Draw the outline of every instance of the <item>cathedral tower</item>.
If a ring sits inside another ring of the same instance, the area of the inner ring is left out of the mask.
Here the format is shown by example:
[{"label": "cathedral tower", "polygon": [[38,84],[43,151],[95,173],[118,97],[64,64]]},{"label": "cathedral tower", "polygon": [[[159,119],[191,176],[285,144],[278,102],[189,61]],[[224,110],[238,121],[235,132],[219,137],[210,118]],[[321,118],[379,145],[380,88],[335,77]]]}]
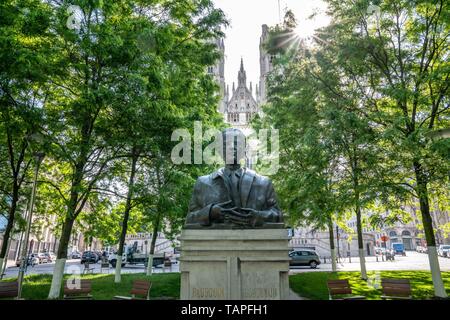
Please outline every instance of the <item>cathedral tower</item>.
[{"label": "cathedral tower", "polygon": [[259,88],[257,88],[257,101],[260,106],[267,102],[267,82],[268,74],[273,70],[272,57],[271,55],[267,53],[266,49],[264,47],[268,39],[269,35],[269,28],[265,23],[262,27],[262,34],[260,38],[260,79]]},{"label": "cathedral tower", "polygon": [[218,107],[218,111],[221,113],[225,112],[226,107],[229,96],[228,89],[226,88],[225,77],[225,47],[223,38],[216,41],[216,45],[221,55],[220,59],[217,62],[215,66],[208,67],[208,73],[213,76],[220,88],[220,99]]}]

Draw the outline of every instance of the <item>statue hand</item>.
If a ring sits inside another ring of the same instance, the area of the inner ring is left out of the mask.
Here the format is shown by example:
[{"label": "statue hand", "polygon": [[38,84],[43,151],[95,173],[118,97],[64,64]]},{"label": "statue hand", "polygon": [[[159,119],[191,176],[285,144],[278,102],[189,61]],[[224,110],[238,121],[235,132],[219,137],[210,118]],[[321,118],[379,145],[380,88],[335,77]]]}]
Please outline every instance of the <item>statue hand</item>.
[{"label": "statue hand", "polygon": [[249,224],[253,227],[263,226],[261,225],[263,225],[265,221],[263,215],[260,214],[260,212],[254,209],[250,208],[241,208],[240,210],[248,213]]},{"label": "statue hand", "polygon": [[211,209],[210,216],[212,221],[219,221],[224,219],[224,214],[223,210],[225,210],[227,205],[229,205],[233,202],[230,200],[225,202],[213,205]]},{"label": "statue hand", "polygon": [[225,220],[226,222],[230,222],[238,225],[247,226],[249,225],[249,220],[250,216],[249,215],[244,213],[240,213],[238,208],[230,208],[232,209],[227,209],[223,210],[225,213]]}]

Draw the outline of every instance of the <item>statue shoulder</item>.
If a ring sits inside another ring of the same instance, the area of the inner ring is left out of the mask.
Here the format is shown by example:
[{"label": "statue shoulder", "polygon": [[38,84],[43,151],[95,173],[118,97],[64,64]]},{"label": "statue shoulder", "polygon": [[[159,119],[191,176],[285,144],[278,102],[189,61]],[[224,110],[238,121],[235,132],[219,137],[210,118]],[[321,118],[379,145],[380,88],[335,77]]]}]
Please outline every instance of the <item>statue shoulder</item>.
[{"label": "statue shoulder", "polygon": [[213,183],[211,182],[221,174],[221,171],[219,170],[207,175],[201,176],[197,178],[196,185],[209,185]]},{"label": "statue shoulder", "polygon": [[247,168],[246,170],[246,174],[253,176],[255,180],[256,181],[260,184],[268,185],[272,183],[272,181],[269,177],[261,175],[257,173],[253,170]]}]

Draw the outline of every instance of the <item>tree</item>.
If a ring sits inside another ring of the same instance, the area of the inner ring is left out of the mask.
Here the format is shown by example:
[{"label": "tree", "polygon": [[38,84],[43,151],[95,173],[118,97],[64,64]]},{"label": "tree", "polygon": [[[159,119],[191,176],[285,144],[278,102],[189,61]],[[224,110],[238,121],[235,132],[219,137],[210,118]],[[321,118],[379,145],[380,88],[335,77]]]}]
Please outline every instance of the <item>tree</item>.
[{"label": "tree", "polygon": [[24,189],[29,169],[33,167],[33,152],[40,151],[42,145],[38,133],[43,120],[43,107],[48,90],[46,83],[47,79],[53,72],[52,63],[43,63],[52,60],[54,52],[50,46],[51,37],[49,31],[49,6],[39,1],[29,1],[26,8],[23,3],[17,4],[13,1],[3,1],[0,5],[0,12],[3,18],[0,24],[0,85],[0,142],[2,154],[0,158],[0,196],[2,204],[7,212],[7,223],[0,252],[0,270],[3,264],[18,213],[25,204],[19,200],[25,198]]},{"label": "tree", "polygon": [[[317,46],[308,47],[300,42],[298,47],[271,48],[276,55],[274,71],[269,78],[269,104],[263,109],[267,116],[265,120],[267,125],[283,128],[280,143],[283,149],[281,169],[275,178],[280,184],[282,203],[283,199],[289,199],[288,208],[291,218],[300,221],[305,220],[312,225],[327,226],[330,232],[330,244],[334,248],[331,217],[336,216],[336,222],[342,222],[342,218],[349,217],[343,213],[350,212],[356,216],[357,233],[362,279],[368,279],[365,266],[362,225],[364,209],[379,199],[383,200],[383,204],[387,205],[392,200],[384,196],[395,188],[384,180],[385,169],[376,164],[385,162],[386,153],[380,148],[381,132],[379,126],[374,126],[370,120],[361,114],[367,102],[366,97],[358,91],[360,84],[347,77],[343,68],[335,62],[336,52]],[[326,43],[333,37],[323,33],[321,40]],[[276,32],[271,37],[278,37]],[[398,197],[404,194],[397,192]]]}]

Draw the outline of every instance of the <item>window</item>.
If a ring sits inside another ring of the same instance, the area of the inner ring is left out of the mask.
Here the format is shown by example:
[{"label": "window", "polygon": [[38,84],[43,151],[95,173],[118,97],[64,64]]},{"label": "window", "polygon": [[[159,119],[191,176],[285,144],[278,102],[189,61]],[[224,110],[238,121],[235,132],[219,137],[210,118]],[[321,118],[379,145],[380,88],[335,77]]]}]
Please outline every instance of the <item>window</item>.
[{"label": "window", "polygon": [[392,237],[396,237],[397,235],[398,234],[394,231],[390,231],[392,232],[389,232],[389,236]]},{"label": "window", "polygon": [[405,230],[402,232],[402,236],[411,236],[411,233],[409,231]]}]

